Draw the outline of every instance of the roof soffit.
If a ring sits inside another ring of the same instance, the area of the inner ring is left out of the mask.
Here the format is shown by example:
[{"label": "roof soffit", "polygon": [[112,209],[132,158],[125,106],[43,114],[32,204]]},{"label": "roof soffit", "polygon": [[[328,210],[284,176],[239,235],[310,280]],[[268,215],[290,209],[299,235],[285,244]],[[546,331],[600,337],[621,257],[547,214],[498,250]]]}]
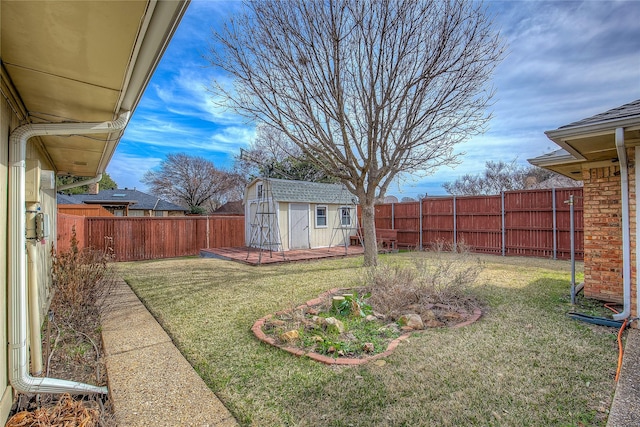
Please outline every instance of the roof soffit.
[{"label": "roof soffit", "polygon": [[[2,61],[7,77],[27,112],[31,123],[78,122],[98,122],[114,120],[122,109],[134,110],[152,73],[186,8],[188,1],[152,1],[148,0],[112,1],[66,1],[51,0],[47,1],[1,1],[0,25],[2,44]],[[93,176],[105,170],[123,132],[113,134],[93,135],[89,141],[86,137],[55,138],[47,136],[38,137],[46,156],[51,159],[57,172],[80,176]]]}]

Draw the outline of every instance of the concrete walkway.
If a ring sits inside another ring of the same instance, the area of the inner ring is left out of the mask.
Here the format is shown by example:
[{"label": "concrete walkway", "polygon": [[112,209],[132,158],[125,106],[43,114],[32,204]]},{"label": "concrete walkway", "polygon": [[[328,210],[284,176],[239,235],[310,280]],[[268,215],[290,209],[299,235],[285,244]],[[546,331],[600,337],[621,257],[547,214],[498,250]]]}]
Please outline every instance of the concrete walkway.
[{"label": "concrete walkway", "polygon": [[640,329],[629,329],[624,350],[623,361],[620,374],[608,420],[607,427],[623,427],[640,426]]},{"label": "concrete walkway", "polygon": [[106,356],[106,363],[111,401],[113,405],[118,426],[212,426],[229,427],[239,425],[234,418],[184,358],[166,333],[123,280],[119,281],[102,314],[102,334]]}]

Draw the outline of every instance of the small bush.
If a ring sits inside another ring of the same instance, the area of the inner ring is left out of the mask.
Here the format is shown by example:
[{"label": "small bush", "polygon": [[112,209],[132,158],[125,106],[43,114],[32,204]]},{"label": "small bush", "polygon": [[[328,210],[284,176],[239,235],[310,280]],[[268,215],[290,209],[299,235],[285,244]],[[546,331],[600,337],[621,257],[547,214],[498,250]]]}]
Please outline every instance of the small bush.
[{"label": "small bush", "polygon": [[113,252],[111,248],[104,250],[97,250],[89,248],[79,248],[76,233],[74,228],[71,235],[70,248],[66,251],[57,253],[52,249],[52,264],[53,296],[51,308],[59,319],[64,319],[69,325],[82,328],[87,318],[92,318],[91,313],[97,313],[104,296],[108,294],[114,284],[115,274],[110,264],[113,259]]},{"label": "small bush", "polygon": [[463,245],[458,245],[455,249],[445,243],[436,243],[432,249],[432,253],[428,256],[417,252],[411,265],[381,265],[368,270],[365,279],[365,288],[371,295],[369,302],[379,312],[394,319],[410,311],[421,315],[435,304],[442,304],[455,309],[464,309],[470,311],[480,305],[477,299],[469,290],[484,267],[480,261],[472,259],[470,251]]}]

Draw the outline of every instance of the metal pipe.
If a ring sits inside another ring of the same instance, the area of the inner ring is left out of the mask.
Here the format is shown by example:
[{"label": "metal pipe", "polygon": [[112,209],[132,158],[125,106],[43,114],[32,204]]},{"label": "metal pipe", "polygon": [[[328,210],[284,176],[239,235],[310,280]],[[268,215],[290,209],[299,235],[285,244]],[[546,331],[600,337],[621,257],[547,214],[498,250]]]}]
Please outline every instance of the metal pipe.
[{"label": "metal pipe", "polygon": [[425,199],[421,198],[419,204],[419,250],[422,251],[423,249],[423,204],[424,200]]},{"label": "metal pipe", "polygon": [[[638,165],[640,165],[640,151],[636,146],[635,153],[635,179],[636,199],[637,197],[637,189],[640,188],[640,175],[638,172]],[[636,276],[636,308],[635,317],[637,321],[640,311],[640,294],[638,286],[638,280]],[[636,216],[635,220],[636,226],[636,243],[640,238],[640,229],[637,224],[638,224],[638,218],[640,217],[640,213],[636,207]],[[636,256],[636,272],[640,271],[640,257]],[[638,324],[635,325],[638,326]]]},{"label": "metal pipe", "polygon": [[55,190],[59,191],[62,191],[67,189],[74,188],[99,182],[102,178],[103,173],[98,173],[95,177],[85,180],[72,183],[66,184],[60,186]]},{"label": "metal pipe", "polygon": [[574,227],[574,195],[570,195],[569,198],[568,203],[570,207],[570,248],[571,270],[571,304],[575,305],[576,301],[576,295],[575,272],[575,250]]},{"label": "metal pipe", "polygon": [[34,377],[29,374],[27,367],[27,332],[26,257],[25,249],[26,243],[25,230],[26,226],[25,211],[25,187],[26,149],[28,140],[33,137],[43,135],[101,134],[110,133],[124,129],[131,113],[125,112],[115,121],[99,123],[72,123],[28,124],[18,127],[11,133],[9,143],[10,154],[9,185],[8,197],[9,201],[8,254],[9,261],[8,270],[9,294],[9,373],[11,385],[17,392],[32,393],[92,393],[107,394],[107,388],[65,380],[45,377]]},{"label": "metal pipe", "polygon": [[615,142],[620,166],[621,186],[622,212],[622,241],[623,263],[623,312],[613,315],[614,320],[622,320],[630,317],[631,287],[630,248],[629,202],[628,169],[628,164],[625,145],[624,144],[624,128],[617,128],[615,134]]},{"label": "metal pipe", "polygon": [[[42,351],[40,326],[39,293],[37,275],[36,253],[35,240],[31,239],[26,244],[28,263],[28,302],[29,318],[31,369],[33,375],[41,375],[43,369],[42,360]],[[35,223],[35,214],[31,214]]]}]

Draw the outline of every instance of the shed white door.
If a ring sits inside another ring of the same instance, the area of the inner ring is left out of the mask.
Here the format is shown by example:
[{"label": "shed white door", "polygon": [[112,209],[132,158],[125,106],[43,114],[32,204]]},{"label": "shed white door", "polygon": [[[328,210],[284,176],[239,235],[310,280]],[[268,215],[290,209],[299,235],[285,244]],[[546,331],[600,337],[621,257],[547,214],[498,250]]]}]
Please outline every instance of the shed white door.
[{"label": "shed white door", "polygon": [[306,249],[310,248],[309,241],[309,204],[299,204],[291,203],[289,209],[290,223],[290,249]]}]

